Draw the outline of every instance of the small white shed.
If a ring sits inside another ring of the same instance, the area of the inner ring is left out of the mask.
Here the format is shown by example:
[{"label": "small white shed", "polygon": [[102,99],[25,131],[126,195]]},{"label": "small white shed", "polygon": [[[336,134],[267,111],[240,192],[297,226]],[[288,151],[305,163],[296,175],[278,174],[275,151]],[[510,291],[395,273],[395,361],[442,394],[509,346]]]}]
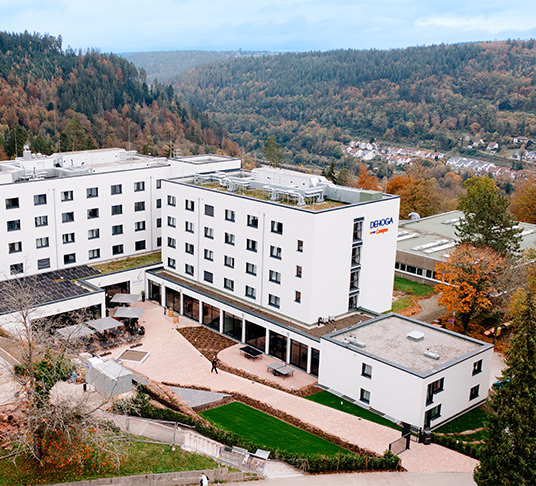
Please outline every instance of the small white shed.
[{"label": "small white shed", "polygon": [[105,397],[110,398],[128,391],[132,388],[132,380],[133,374],[131,371],[114,361],[103,361],[99,358],[92,358],[88,360],[88,367],[86,371],[86,379],[87,383],[93,385],[97,391]]}]

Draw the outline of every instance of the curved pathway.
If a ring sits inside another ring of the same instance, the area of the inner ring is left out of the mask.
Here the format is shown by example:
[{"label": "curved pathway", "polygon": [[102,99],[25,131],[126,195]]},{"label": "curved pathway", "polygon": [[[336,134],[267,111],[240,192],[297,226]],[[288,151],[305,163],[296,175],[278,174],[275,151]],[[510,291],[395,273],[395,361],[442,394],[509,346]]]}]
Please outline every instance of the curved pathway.
[{"label": "curved pathway", "polygon": [[[146,302],[133,305],[146,309],[142,320],[146,330],[142,346],[136,349],[150,351],[150,355],[144,363],[122,362],[127,367],[156,381],[163,381],[185,386],[201,386],[220,392],[239,392],[269,405],[344,440],[382,455],[389,443],[400,437],[400,432],[324,406],[287,393],[226,372],[211,373],[211,363],[202,355],[176,330],[177,326],[170,317],[164,316],[162,307]],[[411,450],[401,453],[402,464],[409,472],[471,472],[477,464],[476,460],[434,444],[427,446],[411,442]],[[127,346],[112,350],[111,358],[117,358]],[[187,319],[181,316],[181,323]]]}]

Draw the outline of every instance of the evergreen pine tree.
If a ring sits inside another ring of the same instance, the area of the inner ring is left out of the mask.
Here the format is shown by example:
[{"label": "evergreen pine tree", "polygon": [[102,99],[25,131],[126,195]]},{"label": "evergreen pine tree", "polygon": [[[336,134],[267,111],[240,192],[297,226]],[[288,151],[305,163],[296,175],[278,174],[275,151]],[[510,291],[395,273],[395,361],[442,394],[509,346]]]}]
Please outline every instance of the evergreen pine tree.
[{"label": "evergreen pine tree", "polygon": [[480,464],[475,470],[474,478],[478,485],[536,485],[536,295],[533,289],[524,294],[520,311],[515,319],[516,323],[516,334],[513,340],[506,361],[507,367],[503,374],[502,381],[503,385],[489,401],[490,411],[485,428],[487,438],[481,451]]}]

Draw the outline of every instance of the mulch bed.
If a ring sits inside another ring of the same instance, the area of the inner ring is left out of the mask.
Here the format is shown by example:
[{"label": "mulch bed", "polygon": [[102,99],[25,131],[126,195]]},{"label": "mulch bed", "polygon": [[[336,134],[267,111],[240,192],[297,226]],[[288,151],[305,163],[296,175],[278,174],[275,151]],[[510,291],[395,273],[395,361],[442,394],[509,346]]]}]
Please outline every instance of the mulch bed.
[{"label": "mulch bed", "polygon": [[198,349],[203,356],[210,360],[221,351],[236,344],[236,342],[205,327],[200,326],[198,327],[191,327],[179,328],[178,332],[182,334],[192,345]]}]

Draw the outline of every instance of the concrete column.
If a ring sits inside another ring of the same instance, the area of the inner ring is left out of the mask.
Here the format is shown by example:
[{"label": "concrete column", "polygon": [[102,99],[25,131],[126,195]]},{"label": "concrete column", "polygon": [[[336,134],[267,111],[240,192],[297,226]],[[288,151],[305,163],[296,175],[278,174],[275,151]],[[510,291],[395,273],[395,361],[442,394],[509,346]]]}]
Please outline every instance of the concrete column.
[{"label": "concrete column", "polygon": [[270,329],[266,328],[265,346],[265,354],[269,354],[269,330]]},{"label": "concrete column", "polygon": [[244,343],[245,343],[246,339],[246,325],[245,318],[242,314],[242,325],[241,342]]},{"label": "concrete column", "polygon": [[220,315],[219,326],[219,330],[220,334],[223,334],[224,330],[224,313],[223,309],[220,309]]},{"label": "concrete column", "polygon": [[290,363],[291,349],[291,340],[287,333],[286,340],[287,340],[286,351],[286,362],[287,364]]},{"label": "concrete column", "polygon": [[183,294],[181,290],[179,290],[179,294],[180,302],[179,306],[180,308],[180,314],[183,315],[184,315],[184,303]]},{"label": "concrete column", "polygon": [[202,300],[200,298],[199,300],[199,312],[198,321],[201,325],[202,324],[203,308],[203,304],[204,304]]},{"label": "concrete column", "polygon": [[308,346],[307,359],[307,373],[310,373],[311,371],[311,366],[312,350],[311,346]]}]

